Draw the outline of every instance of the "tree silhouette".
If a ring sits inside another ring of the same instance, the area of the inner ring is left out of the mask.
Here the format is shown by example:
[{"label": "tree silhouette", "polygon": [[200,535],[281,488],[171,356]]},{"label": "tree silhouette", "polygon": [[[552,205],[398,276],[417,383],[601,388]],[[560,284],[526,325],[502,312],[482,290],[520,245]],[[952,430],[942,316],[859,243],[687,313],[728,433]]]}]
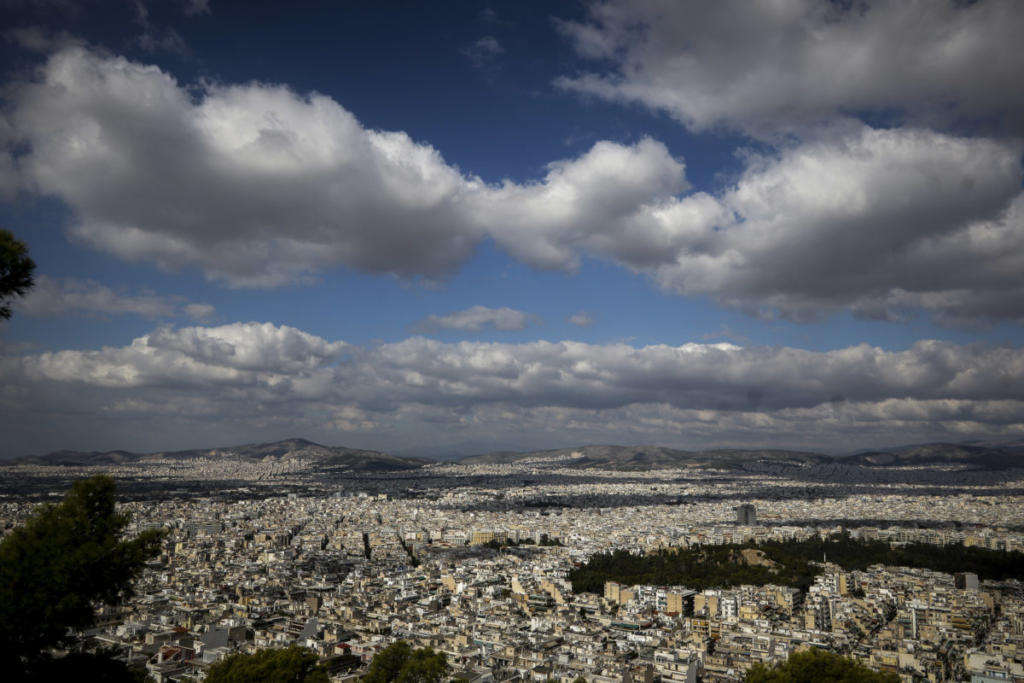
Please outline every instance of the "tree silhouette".
[{"label": "tree silhouette", "polygon": [[0,319],[10,319],[11,311],[8,300],[15,296],[23,296],[34,285],[33,274],[36,265],[28,255],[28,250],[25,244],[16,238],[8,231],[0,228]]},{"label": "tree silhouette", "polygon": [[121,539],[129,518],[115,510],[114,481],[109,476],[101,475],[75,482],[62,503],[43,505],[25,525],[12,531],[0,544],[0,661],[18,668],[19,675],[35,674],[47,663],[49,648],[66,643],[68,629],[84,629],[95,622],[94,603],[114,603],[132,595],[132,583],[148,560],[159,552],[164,533],[161,529],[146,531],[129,540]]}]

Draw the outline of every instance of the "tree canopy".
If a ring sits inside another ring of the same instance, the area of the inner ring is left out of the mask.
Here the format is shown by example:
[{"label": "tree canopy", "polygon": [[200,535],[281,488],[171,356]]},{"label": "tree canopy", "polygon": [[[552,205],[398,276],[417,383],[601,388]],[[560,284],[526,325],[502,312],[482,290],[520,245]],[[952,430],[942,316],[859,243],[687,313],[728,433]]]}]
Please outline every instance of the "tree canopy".
[{"label": "tree canopy", "polygon": [[23,296],[34,285],[33,274],[36,265],[28,255],[28,250],[25,244],[14,237],[12,233],[4,229],[0,229],[0,319],[10,319],[11,311],[8,301],[15,296]]},{"label": "tree canopy", "polygon": [[[819,563],[823,556],[847,570],[863,570],[873,564],[915,567],[950,573],[965,571],[977,573],[982,579],[1024,578],[1024,553],[1013,551],[997,551],[957,544],[942,546],[924,543],[913,543],[896,548],[883,541],[858,540],[845,533],[824,539],[754,542],[663,549],[657,553],[639,556],[622,549],[593,555],[585,564],[571,571],[569,575],[574,591],[600,593],[606,581],[614,581],[628,585],[682,585],[699,590],[748,584],[757,585],[770,584],[792,586],[805,591],[822,569]],[[770,566],[750,563],[744,559],[743,550],[760,550]]]},{"label": "tree canopy", "polygon": [[445,654],[441,652],[436,652],[431,648],[422,648],[413,650],[409,644],[403,641],[398,641],[378,653],[374,658],[363,680],[364,683],[439,683],[448,672],[449,668]]},{"label": "tree canopy", "polygon": [[129,520],[128,516],[116,511],[113,478],[102,475],[75,482],[61,504],[45,504],[21,527],[14,530],[0,543],[0,660],[21,665],[23,671],[29,671],[46,659],[49,648],[64,643],[68,629],[85,629],[95,622],[94,606],[96,602],[114,603],[131,595],[133,581],[141,572],[145,562],[159,552],[164,532],[160,530],[145,531],[132,539],[123,539],[122,534]]},{"label": "tree canopy", "polygon": [[792,653],[787,661],[773,667],[769,667],[759,663],[749,669],[744,680],[748,683],[899,683],[899,676],[894,673],[886,673],[873,671],[858,661],[819,649],[813,648],[807,651]]},{"label": "tree canopy", "polygon": [[207,683],[326,683],[330,680],[325,669],[318,665],[317,655],[311,650],[298,646],[292,646],[284,649],[269,649],[261,650],[252,655],[234,654],[210,667],[206,680]]}]

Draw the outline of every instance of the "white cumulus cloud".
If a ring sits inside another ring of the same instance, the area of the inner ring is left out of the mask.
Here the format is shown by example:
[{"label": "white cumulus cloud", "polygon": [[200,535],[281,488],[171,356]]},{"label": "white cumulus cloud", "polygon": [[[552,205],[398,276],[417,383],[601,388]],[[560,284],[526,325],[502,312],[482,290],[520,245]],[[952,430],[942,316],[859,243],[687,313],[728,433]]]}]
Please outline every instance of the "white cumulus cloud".
[{"label": "white cumulus cloud", "polygon": [[920,127],[877,129],[849,122],[828,126],[762,154],[747,154],[739,177],[715,193],[691,190],[684,162],[659,141],[644,137],[631,145],[601,140],[578,157],[552,161],[535,182],[488,184],[446,163],[439,151],[402,133],[368,130],[332,98],[267,84],[183,86],[162,70],[70,45],[51,55],[34,81],[9,88],[12,105],[0,129],[7,153],[0,154],[0,192],[21,189],[56,196],[73,209],[72,235],[80,242],[131,261],[150,261],[166,268],[197,267],[208,277],[235,286],[270,286],[304,280],[337,266],[406,277],[443,278],[469,259],[478,243],[488,237],[514,257],[537,268],[574,270],[588,254],[649,275],[667,289],[684,295],[707,295],[742,311],[806,321],[844,308],[864,317],[899,320],[924,309],[946,324],[966,326],[1024,318],[1020,277],[1024,220],[1019,146],[1004,140],[960,137]]},{"label": "white cumulus cloud", "polygon": [[437,151],[400,133],[368,130],[330,98],[316,94],[300,96],[281,86],[254,84],[239,86],[208,84],[196,95],[157,68],[71,46],[54,54],[42,68],[37,81],[17,87],[17,106],[11,116],[14,136],[29,143],[32,151],[17,161],[27,187],[60,198],[74,208],[79,219],[72,232],[82,242],[132,261],[149,260],[166,267],[197,266],[209,276],[236,285],[276,285],[340,263],[367,271],[436,277],[449,272],[468,257],[481,232],[458,216],[459,196],[476,184],[445,163]]},{"label": "white cumulus cloud", "polygon": [[[1012,304],[1024,290],[1017,274],[1024,265],[1024,197],[1021,193],[1020,148],[985,139],[962,139],[921,129],[876,130],[858,126],[834,137],[797,144],[768,157],[752,157],[740,179],[715,200],[730,218],[716,226],[706,223],[672,253],[672,263],[657,264],[651,271],[665,287],[683,294],[708,294],[734,307],[757,313],[778,312],[791,319],[808,319],[844,308],[869,317],[898,317],[903,310],[924,309],[955,325],[970,320],[1024,319],[1024,307]],[[675,205],[684,206],[693,199],[686,197]]]},{"label": "white cumulus cloud", "polygon": [[662,0],[605,0],[591,3],[586,21],[558,23],[582,56],[612,64],[609,70],[562,75],[555,83],[561,87],[615,101],[637,103],[666,112],[694,131],[724,125],[768,136],[851,113],[890,112],[933,124],[959,119],[987,119],[1020,131],[1024,94],[1018,86],[1024,54],[1006,47],[1015,44],[1024,18],[1024,6],[1014,0],[983,0],[967,3],[950,0],[870,0],[848,3],[790,0],[751,3],[740,0],[697,3]]}]

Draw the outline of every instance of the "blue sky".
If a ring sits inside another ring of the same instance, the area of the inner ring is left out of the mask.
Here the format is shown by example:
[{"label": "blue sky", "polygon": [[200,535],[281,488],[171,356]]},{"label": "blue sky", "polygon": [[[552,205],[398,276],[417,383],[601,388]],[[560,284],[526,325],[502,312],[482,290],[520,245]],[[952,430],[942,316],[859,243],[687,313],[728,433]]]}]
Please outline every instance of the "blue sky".
[{"label": "blue sky", "polygon": [[7,458],[62,448],[164,450],[303,436],[322,442],[433,456],[594,443],[655,443],[685,448],[782,446],[834,452],[917,441],[1012,440],[1023,433],[1024,207],[1021,165],[1024,95],[1016,85],[1024,55],[1011,47],[1024,15],[1018,2],[722,3],[616,2],[258,3],[167,1],[1,3],[0,223],[27,243],[38,266],[36,288],[0,326],[0,382]]}]

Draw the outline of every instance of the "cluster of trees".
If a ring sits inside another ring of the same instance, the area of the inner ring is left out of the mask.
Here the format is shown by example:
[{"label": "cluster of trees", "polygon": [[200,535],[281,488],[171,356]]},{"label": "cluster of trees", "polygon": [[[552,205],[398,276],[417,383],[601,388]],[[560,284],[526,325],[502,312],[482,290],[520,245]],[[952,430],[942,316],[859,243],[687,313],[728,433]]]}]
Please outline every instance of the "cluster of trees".
[{"label": "cluster of trees", "polygon": [[[845,533],[825,540],[815,539],[803,541],[772,541],[757,545],[753,543],[702,546],[686,549],[666,549],[650,555],[635,555],[623,550],[595,555],[586,563],[569,574],[575,592],[601,593],[605,581],[615,581],[630,585],[682,585],[699,590],[748,584],[754,585],[775,584],[807,589],[821,569],[816,563],[826,559],[848,570],[863,570],[874,564],[921,568],[950,573],[965,571],[977,573],[981,579],[1024,578],[1024,553],[996,551],[962,545],[938,546],[919,542],[895,548],[882,541],[858,541]],[[744,549],[759,549],[775,566],[749,565],[741,559]]]},{"label": "cluster of trees", "polygon": [[499,550],[506,547],[512,547],[526,545],[537,545],[543,547],[562,547],[563,543],[557,538],[551,538],[545,533],[541,533],[539,543],[531,538],[525,538],[518,541],[508,540],[503,541],[495,539],[482,544],[483,547]]},{"label": "cluster of trees", "polygon": [[252,655],[236,654],[230,656],[210,667],[206,679],[206,683],[245,683],[264,682],[329,683],[329,678],[326,668],[318,663],[318,656],[307,648],[296,646],[286,648],[262,650]]},{"label": "cluster of trees", "polygon": [[[148,530],[131,539],[122,538],[130,518],[116,510],[113,479],[108,476],[96,476],[75,483],[61,503],[44,505],[21,527],[14,530],[0,542],[0,660],[13,667],[15,679],[46,680],[68,664],[52,659],[50,650],[68,644],[68,631],[88,628],[95,623],[94,604],[99,603],[113,604],[131,596],[133,580],[140,574],[146,562],[160,552],[164,530]],[[112,665],[109,657],[80,654],[73,659],[76,671],[90,671],[98,677],[109,678],[110,667],[131,679],[125,667]]]},{"label": "cluster of trees", "polygon": [[826,559],[848,570],[863,570],[874,564],[920,568],[947,573],[974,572],[982,579],[997,580],[1012,578],[1024,578],[1024,553],[1012,551],[1001,551],[955,544],[941,546],[925,543],[912,543],[896,547],[890,546],[886,541],[864,541],[853,539],[847,532],[822,541],[815,539],[798,542],[768,542],[757,547],[774,559],[797,558],[811,560]]},{"label": "cluster of trees", "polygon": [[448,674],[449,668],[446,656],[443,652],[437,652],[430,648],[413,649],[406,641],[398,641],[378,653],[372,661],[367,673],[362,680],[366,683],[439,683]]},{"label": "cluster of trees", "polygon": [[778,565],[773,568],[757,565],[750,565],[737,561],[739,551],[749,546],[727,544],[715,546],[704,546],[687,549],[663,549],[651,555],[636,555],[621,549],[592,556],[588,562],[570,572],[569,576],[574,592],[588,592],[601,594],[605,581],[614,581],[629,585],[682,585],[699,590],[715,587],[726,587],[745,584],[759,585],[770,584],[808,586],[813,581],[814,569],[805,561]]},{"label": "cluster of trees", "polygon": [[[329,679],[326,663],[319,663],[316,654],[310,650],[299,646],[293,646],[288,648],[262,650],[253,655],[235,654],[213,665],[208,672],[206,683],[275,683],[279,682],[314,683],[326,683]],[[430,648],[412,649],[408,643],[399,641],[376,654],[363,680],[366,683],[439,683],[447,675],[449,668],[445,655]]]},{"label": "cluster of trees", "polygon": [[818,649],[812,649],[792,654],[786,662],[770,667],[759,663],[750,668],[745,677],[745,683],[899,683],[900,679],[896,673],[876,672],[855,660]]}]

